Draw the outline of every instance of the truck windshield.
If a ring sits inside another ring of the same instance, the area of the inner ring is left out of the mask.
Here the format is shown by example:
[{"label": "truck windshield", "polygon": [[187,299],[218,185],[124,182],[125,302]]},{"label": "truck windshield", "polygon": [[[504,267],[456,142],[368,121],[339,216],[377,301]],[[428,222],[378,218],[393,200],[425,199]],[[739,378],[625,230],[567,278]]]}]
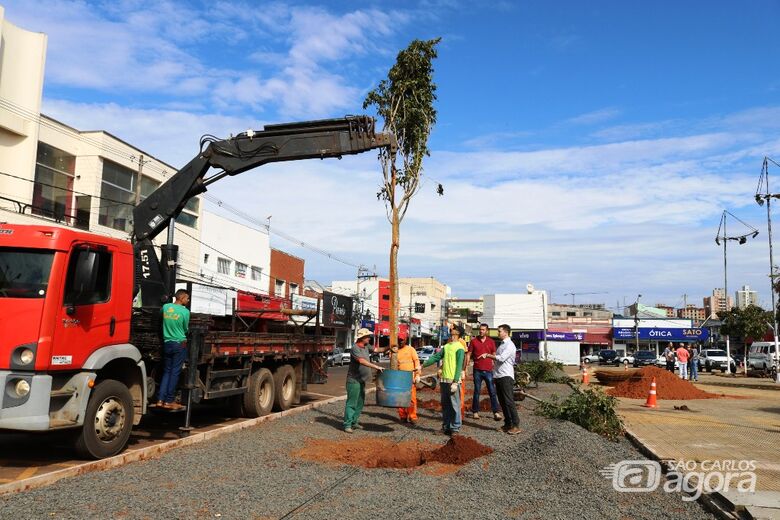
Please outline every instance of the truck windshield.
[{"label": "truck windshield", "polygon": [[54,253],[50,251],[12,248],[0,248],[0,298],[43,298],[46,294]]}]

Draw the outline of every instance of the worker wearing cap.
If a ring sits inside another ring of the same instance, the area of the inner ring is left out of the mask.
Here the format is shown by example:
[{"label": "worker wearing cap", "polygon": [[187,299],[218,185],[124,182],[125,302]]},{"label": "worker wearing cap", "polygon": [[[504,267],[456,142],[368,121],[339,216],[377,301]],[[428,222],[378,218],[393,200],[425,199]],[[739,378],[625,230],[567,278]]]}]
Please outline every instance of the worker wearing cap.
[{"label": "worker wearing cap", "polygon": [[451,331],[450,342],[432,356],[423,364],[423,368],[434,364],[441,360],[442,362],[440,383],[441,393],[442,417],[443,424],[442,429],[446,435],[452,435],[458,432],[462,424],[460,400],[461,396],[460,390],[463,365],[465,354],[465,348],[460,339],[463,334],[463,328],[456,324]]},{"label": "worker wearing cap", "polygon": [[421,369],[418,355],[415,349],[407,344],[407,337],[399,335],[399,345],[397,351],[391,349],[389,353],[392,367],[392,357],[397,355],[398,365],[398,370],[413,372],[411,391],[411,397],[410,406],[403,408],[398,408],[398,413],[401,420],[415,425],[418,419],[417,414],[417,400],[415,383],[419,380]]},{"label": "worker wearing cap", "polygon": [[372,368],[381,372],[384,368],[370,362],[370,355],[368,346],[373,335],[371,331],[365,328],[360,328],[356,334],[357,340],[351,351],[350,360],[346,382],[347,398],[345,408],[343,425],[345,433],[353,433],[358,424],[359,419],[365,400],[365,385],[370,380]]}]

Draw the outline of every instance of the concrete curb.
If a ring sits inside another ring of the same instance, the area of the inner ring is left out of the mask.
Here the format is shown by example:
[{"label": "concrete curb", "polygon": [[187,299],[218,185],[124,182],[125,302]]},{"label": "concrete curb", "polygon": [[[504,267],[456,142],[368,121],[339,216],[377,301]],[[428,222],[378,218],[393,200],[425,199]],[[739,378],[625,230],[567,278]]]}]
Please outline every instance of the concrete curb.
[{"label": "concrete curb", "polygon": [[[737,514],[735,506],[718,492],[711,495],[701,494],[697,501],[708,511],[721,520],[732,520],[744,518]],[[661,463],[662,470],[665,475],[667,466],[663,462],[674,460],[667,458],[663,458],[651,448],[643,443],[639,437],[628,428],[625,428],[625,436],[641,453],[650,459]]]},{"label": "concrete curb", "polygon": [[717,386],[723,388],[742,388],[758,390],[776,391],[780,391],[780,385],[776,385],[776,384],[772,386],[768,385],[754,384],[748,383],[744,384],[740,383],[730,383],[717,381],[715,382],[711,382],[700,382],[700,384],[712,386]]},{"label": "concrete curb", "polygon": [[[46,486],[63,479],[96,471],[100,471],[118,467],[134,462],[152,459],[174,449],[195,444],[218,437],[222,435],[239,431],[256,426],[262,423],[301,413],[347,399],[345,395],[311,403],[284,411],[271,414],[220,427],[209,431],[198,433],[179,439],[172,440],[151,446],[125,452],[110,458],[89,462],[38,476],[0,485],[0,496],[7,494],[30,490]],[[374,388],[366,390],[366,394],[373,392]]]}]

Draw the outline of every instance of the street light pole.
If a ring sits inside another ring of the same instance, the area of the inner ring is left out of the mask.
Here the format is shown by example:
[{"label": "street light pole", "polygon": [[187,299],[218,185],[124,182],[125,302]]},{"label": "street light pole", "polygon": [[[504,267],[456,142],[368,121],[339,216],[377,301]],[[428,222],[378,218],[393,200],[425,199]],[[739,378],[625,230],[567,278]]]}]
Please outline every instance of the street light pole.
[{"label": "street light pole", "polygon": [[[767,212],[768,242],[769,246],[770,271],[769,275],[770,281],[770,291],[772,303],[773,329],[775,357],[775,362],[778,369],[776,372],[776,383],[780,384],[780,348],[778,342],[778,326],[775,287],[775,281],[773,255],[773,249],[771,219],[771,213],[770,209],[772,197],[780,198],[780,194],[772,194],[770,190],[768,165],[770,161],[777,166],[777,163],[765,156],[763,164],[757,192],[755,196],[756,202],[761,206],[766,200]],[[761,193],[761,187],[765,187],[765,192]]]},{"label": "street light pole", "polygon": [[[635,352],[639,350],[639,310],[639,301],[642,296],[641,294],[638,294],[636,301],[635,315],[634,319],[635,323]],[[628,354],[626,351],[626,355]]]},{"label": "street light pole", "polygon": [[[727,270],[727,242],[731,240],[737,241],[741,245],[746,243],[748,237],[754,238],[758,235],[758,231],[735,216],[726,210],[724,210],[722,216],[715,241],[718,246],[723,240],[724,266],[724,303],[725,311],[729,312],[728,301]],[[728,236],[727,231],[727,216],[730,215],[735,219],[751,230],[751,232],[742,235]],[[731,376],[730,335],[725,336],[727,359],[727,371]]]}]

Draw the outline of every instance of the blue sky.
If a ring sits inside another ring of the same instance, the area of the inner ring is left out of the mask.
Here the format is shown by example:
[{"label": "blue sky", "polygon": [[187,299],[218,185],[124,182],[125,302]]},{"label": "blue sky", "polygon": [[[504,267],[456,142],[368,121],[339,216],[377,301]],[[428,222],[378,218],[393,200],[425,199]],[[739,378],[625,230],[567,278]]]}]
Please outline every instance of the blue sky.
[{"label": "blue sky", "polygon": [[[439,118],[431,140],[432,155],[426,165],[426,182],[402,226],[400,268],[402,276],[437,276],[462,297],[522,290],[528,282],[552,292],[554,301],[570,301],[565,292],[606,292],[577,300],[614,304],[642,293],[644,303],[681,304],[684,293],[693,304],[723,284],[722,252],[713,241],[724,208],[761,230],[757,240],[729,249],[729,291],[748,283],[769,303],[766,215],[752,200],[764,155],[780,160],[780,77],[775,26],[780,14],[779,2],[501,2],[448,0],[415,2],[192,2],[0,0],[11,23],[49,35],[43,112],[80,129],[106,129],[173,165],[182,165],[195,154],[201,133],[225,136],[268,123],[360,113],[364,94],[384,77],[397,52],[415,38],[443,37],[435,67]],[[261,219],[272,214],[272,226],[353,261],[387,271],[389,229],[382,206],[375,198],[380,172],[373,153],[338,161],[277,164],[214,185],[209,193]],[[275,244],[307,259],[307,276],[323,283],[354,277],[354,269],[274,238]],[[445,185],[445,197],[434,194],[438,181]],[[769,172],[780,187],[780,168]]]}]

